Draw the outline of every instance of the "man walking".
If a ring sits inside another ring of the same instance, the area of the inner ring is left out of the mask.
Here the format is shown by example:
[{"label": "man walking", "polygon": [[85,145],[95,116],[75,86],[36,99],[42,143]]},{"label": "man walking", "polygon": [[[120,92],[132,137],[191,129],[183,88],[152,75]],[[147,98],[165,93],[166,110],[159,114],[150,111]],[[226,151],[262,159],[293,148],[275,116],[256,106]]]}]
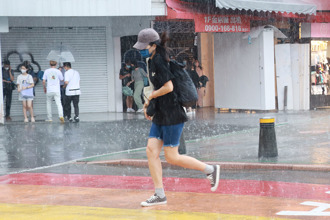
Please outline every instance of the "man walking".
[{"label": "man walking", "polygon": [[[52,101],[54,98],[57,106],[59,118],[62,124],[64,121],[63,114],[63,110],[60,98],[61,97],[60,90],[60,81],[63,81],[63,76],[61,72],[56,68],[57,62],[55,61],[50,61],[50,68],[45,71],[43,77],[43,82],[44,92],[46,93],[47,97],[47,117],[46,121],[51,122],[52,122],[52,111],[51,107]],[[46,85],[46,81],[47,83],[47,88]]]},{"label": "man walking", "polygon": [[6,112],[5,117],[6,121],[11,121],[10,112],[12,98],[12,94],[14,77],[14,72],[11,68],[9,59],[4,61],[4,66],[2,69],[2,73],[3,73],[2,77],[3,85],[3,97],[4,101],[6,98],[5,105]]},{"label": "man walking", "polygon": [[[66,70],[65,75],[65,85],[64,85],[66,89],[65,94],[65,117],[71,122],[79,122],[79,98],[81,93],[80,88],[80,76],[79,72],[73,69],[71,69],[71,64],[70,62],[66,62],[62,64],[65,70]],[[74,119],[71,118],[71,102],[73,102],[75,117],[74,115]]]}]

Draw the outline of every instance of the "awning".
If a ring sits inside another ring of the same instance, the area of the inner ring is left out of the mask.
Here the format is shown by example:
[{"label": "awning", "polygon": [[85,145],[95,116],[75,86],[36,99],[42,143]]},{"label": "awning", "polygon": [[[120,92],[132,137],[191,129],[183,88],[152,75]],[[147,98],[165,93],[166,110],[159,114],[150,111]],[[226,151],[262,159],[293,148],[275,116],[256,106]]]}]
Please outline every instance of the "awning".
[{"label": "awning", "polygon": [[[178,0],[165,0],[168,7],[168,16],[164,18],[170,20],[173,19],[185,19],[194,20],[195,26],[195,32],[250,32],[250,16],[244,15],[238,15],[234,14],[230,15],[212,14],[201,13],[196,11],[195,5],[189,4],[183,4]],[[165,19],[163,18],[157,18],[160,20]]]},{"label": "awning", "polygon": [[235,9],[241,10],[245,10],[271,12],[275,12],[299,14],[316,14],[317,6],[313,4],[309,4],[304,2],[304,0],[216,0],[216,7],[221,8],[230,9],[237,10]]},{"label": "awning", "polygon": [[269,28],[274,30],[274,34],[275,38],[287,38],[287,36],[282,33],[279,29],[274,26],[270,25],[266,25],[262,26],[251,28],[250,32],[246,33],[244,33],[242,38],[244,39],[248,39],[249,37],[254,38],[258,38],[260,34],[265,29]]}]

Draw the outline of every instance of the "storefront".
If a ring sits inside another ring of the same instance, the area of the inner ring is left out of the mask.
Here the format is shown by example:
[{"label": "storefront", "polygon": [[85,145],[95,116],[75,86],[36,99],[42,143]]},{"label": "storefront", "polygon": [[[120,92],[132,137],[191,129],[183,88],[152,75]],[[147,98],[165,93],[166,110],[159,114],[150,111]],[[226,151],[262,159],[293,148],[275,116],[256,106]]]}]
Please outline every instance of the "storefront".
[{"label": "storefront", "polygon": [[330,105],[330,74],[329,70],[330,60],[330,23],[312,23],[311,26],[311,59],[310,64],[311,94],[311,109],[329,107]]},{"label": "storefront", "polygon": [[[80,101],[81,103],[80,108],[81,112],[108,112],[108,92],[109,77],[107,73],[106,27],[98,27],[90,28],[84,27],[66,28],[52,27],[54,28],[31,27],[29,28],[11,28],[8,34],[2,35],[2,56],[10,61],[12,67],[15,71],[15,80],[20,73],[18,67],[25,60],[29,61],[35,73],[49,68],[49,61],[46,59],[47,55],[46,47],[50,51],[52,46],[52,42],[59,42],[69,46],[73,49],[72,53],[74,54],[75,60],[71,67],[75,69],[81,74],[81,89],[83,94]],[[40,78],[38,83],[35,85],[34,111],[36,115],[45,114],[46,98],[43,91],[42,81]],[[18,100],[18,93],[17,90],[13,92],[11,112],[11,116],[17,116],[22,114],[22,104]],[[55,104],[53,106],[53,112],[57,112]],[[24,59],[20,60],[20,55]]]},{"label": "storefront", "polygon": [[[18,6],[10,6],[14,3],[9,0],[7,5],[9,10],[0,9],[0,16],[9,16],[0,18],[0,33],[6,24],[8,30],[1,34],[1,43],[0,52],[2,60],[8,56],[13,68],[17,70],[15,74],[15,81],[19,74],[17,67],[24,60],[30,61],[35,71],[43,71],[49,67],[46,50],[51,50],[52,46],[61,44],[70,46],[75,57],[72,67],[81,73],[81,87],[82,93],[80,103],[80,113],[99,112],[122,112],[121,83],[118,76],[121,65],[120,49],[121,51],[120,37],[137,34],[141,29],[149,27],[155,16],[165,16],[166,10],[164,0],[144,0],[137,7],[128,0],[124,0],[111,5],[107,1],[97,4],[88,4],[82,3],[79,10],[69,10],[69,14],[61,6],[74,9],[75,1],[67,0],[63,3],[60,3],[65,0],[57,0],[59,7],[45,7],[44,3],[39,10],[31,15],[34,3],[25,4]],[[34,102],[35,115],[44,115],[46,111],[46,98],[40,81],[35,87],[36,96]],[[22,116],[22,107],[18,99],[18,92],[13,91],[11,116]],[[52,111],[56,114],[55,104]],[[37,4],[41,2],[37,0],[33,0]],[[42,117],[36,119],[42,121]],[[20,10],[21,6],[25,10]]]},{"label": "storefront", "polygon": [[[200,56],[202,61],[202,65],[207,67],[210,74],[210,87],[214,90],[208,92],[214,94],[209,99],[216,108],[250,109],[261,110],[270,110],[279,109],[278,104],[278,93],[282,102],[284,96],[282,90],[283,84],[277,84],[275,46],[278,42],[273,39],[279,38],[276,31],[276,27],[272,27],[268,25],[280,27],[285,25],[290,29],[295,25],[299,24],[297,20],[305,18],[309,15],[316,13],[316,5],[306,3],[302,4],[294,0],[284,1],[264,1],[263,3],[252,1],[240,1],[218,0],[204,2],[196,0],[167,0],[168,10],[168,19],[190,19],[194,20],[195,26],[195,32],[198,32],[201,40]],[[294,56],[296,51],[304,50],[303,56],[299,57],[301,63],[305,62],[305,58],[309,56],[304,46],[292,49],[292,53]],[[292,109],[306,109],[306,101]],[[288,57],[293,66],[297,64],[292,58],[297,56]],[[291,99],[292,105],[289,106],[296,106],[293,104],[300,101],[298,97],[298,101]],[[303,69],[307,69],[306,74],[308,77],[308,61]],[[277,51],[284,51],[289,48],[277,48]],[[295,88],[295,86],[291,86],[290,89],[300,91]],[[290,30],[287,33],[291,34],[294,32]],[[294,93],[292,90],[292,98]]]}]

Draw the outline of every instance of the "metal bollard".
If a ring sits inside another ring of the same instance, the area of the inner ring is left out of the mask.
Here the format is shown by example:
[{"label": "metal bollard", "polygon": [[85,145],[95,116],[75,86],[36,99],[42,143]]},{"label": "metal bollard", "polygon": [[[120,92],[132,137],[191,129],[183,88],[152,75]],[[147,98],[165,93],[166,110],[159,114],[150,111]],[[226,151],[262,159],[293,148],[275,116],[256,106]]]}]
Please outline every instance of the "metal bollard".
[{"label": "metal bollard", "polygon": [[180,140],[179,149],[178,147],[179,154],[186,154],[186,147],[184,138],[183,131],[180,138]]},{"label": "metal bollard", "polygon": [[273,118],[264,118],[260,119],[260,125],[259,144],[259,148],[258,157],[261,158],[277,157],[278,155],[277,145],[276,140],[275,129],[274,124],[275,126],[275,119]]}]

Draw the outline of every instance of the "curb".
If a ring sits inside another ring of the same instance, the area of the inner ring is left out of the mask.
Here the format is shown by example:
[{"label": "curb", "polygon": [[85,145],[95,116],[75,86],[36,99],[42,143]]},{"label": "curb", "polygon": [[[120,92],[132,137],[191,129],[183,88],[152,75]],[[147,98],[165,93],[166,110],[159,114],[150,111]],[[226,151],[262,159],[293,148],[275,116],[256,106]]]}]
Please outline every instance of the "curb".
[{"label": "curb", "polygon": [[[232,162],[205,162],[208,164],[213,165],[217,164],[221,166],[221,170],[281,170],[304,171],[311,171],[326,172],[330,172],[330,165],[315,165],[293,164],[282,164],[260,163],[254,163]],[[96,165],[119,166],[147,167],[148,167],[148,160],[141,160],[125,159],[123,160],[97,161],[91,162],[76,162],[82,164]],[[165,161],[162,161],[162,167],[178,167],[172,165]]]}]

